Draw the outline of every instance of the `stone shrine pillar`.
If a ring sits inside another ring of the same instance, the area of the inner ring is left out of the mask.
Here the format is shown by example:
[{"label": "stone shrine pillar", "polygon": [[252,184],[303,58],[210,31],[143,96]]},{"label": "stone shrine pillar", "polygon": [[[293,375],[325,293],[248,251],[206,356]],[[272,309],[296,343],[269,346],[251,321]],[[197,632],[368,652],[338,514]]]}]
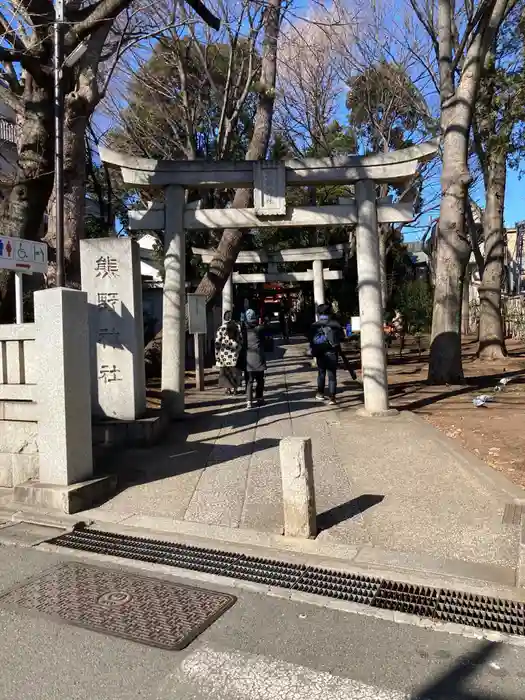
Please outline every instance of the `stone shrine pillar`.
[{"label": "stone shrine pillar", "polygon": [[184,216],[185,198],[184,188],[179,186],[170,186],[165,188],[165,230],[164,235],[165,275],[163,291],[162,361],[162,377],[161,381],[162,405],[170,419],[183,418],[185,403],[184,397],[185,379],[186,335],[185,310],[186,306],[185,285],[186,277]]},{"label": "stone shrine pillar", "polygon": [[384,316],[381,293],[380,276],[380,260],[375,187],[373,180],[360,180],[355,186],[358,214],[358,223],[356,233],[360,323],[361,363],[363,370],[363,382],[365,406],[364,413],[368,415],[383,415],[388,413],[388,396],[387,369],[384,332]]},{"label": "stone shrine pillar", "polygon": [[93,477],[89,323],[87,296],[85,292],[66,288],[54,288],[36,291],[34,297],[36,331],[34,357],[35,400],[38,408],[38,451],[39,465],[38,478],[14,486],[13,493],[14,503],[70,514],[90,508],[112,495],[116,482],[114,477]]},{"label": "stone shrine pillar", "polygon": [[323,262],[320,260],[313,260],[313,280],[314,302],[316,314],[317,316],[317,310],[318,306],[325,303],[323,268]]},{"label": "stone shrine pillar", "polygon": [[82,240],[80,244],[82,289],[87,293],[89,305],[89,317],[92,413],[95,417],[123,420],[135,420],[144,414],[146,407],[143,322],[139,248],[136,242],[128,238],[102,238]]},{"label": "stone shrine pillar", "polygon": [[222,292],[222,321],[224,318],[224,316],[227,311],[233,312],[233,278],[231,274],[227,279]]}]

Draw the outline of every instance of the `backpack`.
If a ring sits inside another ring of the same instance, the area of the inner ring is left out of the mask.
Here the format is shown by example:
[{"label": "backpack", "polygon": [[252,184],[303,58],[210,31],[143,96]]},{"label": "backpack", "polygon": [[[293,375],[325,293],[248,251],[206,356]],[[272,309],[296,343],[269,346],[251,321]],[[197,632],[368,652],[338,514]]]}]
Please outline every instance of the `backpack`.
[{"label": "backpack", "polygon": [[333,341],[333,332],[331,328],[327,326],[319,326],[316,330],[312,340],[313,350],[314,354],[322,354],[336,347]]}]

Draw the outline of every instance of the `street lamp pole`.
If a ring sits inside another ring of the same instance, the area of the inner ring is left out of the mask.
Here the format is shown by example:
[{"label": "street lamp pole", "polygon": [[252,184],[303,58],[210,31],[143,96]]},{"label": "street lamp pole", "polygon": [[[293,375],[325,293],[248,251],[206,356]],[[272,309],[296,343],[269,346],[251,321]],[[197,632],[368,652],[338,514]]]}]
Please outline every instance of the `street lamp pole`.
[{"label": "street lamp pole", "polygon": [[55,137],[55,215],[56,237],[56,287],[65,287],[64,250],[64,130],[64,102],[62,73],[63,67],[63,34],[64,12],[64,0],[55,0],[54,47],[54,115]]}]

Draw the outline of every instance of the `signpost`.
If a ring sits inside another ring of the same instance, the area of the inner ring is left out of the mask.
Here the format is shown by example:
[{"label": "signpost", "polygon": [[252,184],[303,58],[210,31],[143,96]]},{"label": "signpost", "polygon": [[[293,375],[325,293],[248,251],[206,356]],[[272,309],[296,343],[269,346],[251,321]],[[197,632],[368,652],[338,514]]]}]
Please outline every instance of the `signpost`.
[{"label": "signpost", "polygon": [[195,370],[196,388],[199,391],[204,391],[203,345],[202,340],[207,330],[206,303],[206,296],[199,294],[187,294],[188,332],[194,335]]},{"label": "signpost", "polygon": [[15,289],[16,323],[23,323],[23,288],[22,275],[37,273],[47,274],[48,268],[48,255],[47,244],[42,242],[10,237],[0,236],[0,269],[7,269],[15,271]]}]

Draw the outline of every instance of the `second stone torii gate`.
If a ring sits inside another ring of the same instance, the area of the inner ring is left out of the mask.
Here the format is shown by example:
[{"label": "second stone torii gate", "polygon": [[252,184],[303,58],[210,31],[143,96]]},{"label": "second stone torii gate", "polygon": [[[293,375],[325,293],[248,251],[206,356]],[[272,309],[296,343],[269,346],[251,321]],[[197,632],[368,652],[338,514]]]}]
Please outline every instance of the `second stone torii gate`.
[{"label": "second stone torii gate", "polygon": [[[337,244],[332,246],[291,249],[267,253],[263,250],[241,251],[237,257],[235,265],[267,263],[268,267],[268,273],[250,273],[232,272],[223,289],[222,302],[222,313],[233,310],[233,284],[261,283],[273,281],[278,282],[312,281],[315,307],[325,303],[324,281],[342,279],[342,272],[338,270],[330,270],[323,267],[323,262],[341,259],[349,248],[349,244]],[[282,262],[287,263],[307,262],[312,264],[311,270],[304,272],[277,272],[277,265]],[[193,254],[200,256],[203,264],[210,264],[216,251],[210,249],[192,248]]]},{"label": "second stone torii gate", "polygon": [[[413,218],[412,205],[405,202],[394,203],[376,198],[376,183],[409,183],[416,173],[419,163],[433,158],[437,151],[437,142],[430,142],[400,151],[368,156],[338,156],[316,159],[293,159],[280,162],[262,161],[220,162],[186,161],[160,161],[124,155],[101,147],[100,156],[103,162],[120,168],[124,182],[139,187],[164,189],[165,203],[140,212],[130,212],[130,226],[136,230],[164,230],[165,274],[163,305],[162,399],[164,407],[172,418],[180,417],[184,410],[185,333],[185,231],[232,228],[247,229],[274,227],[332,226],[356,224],[357,254],[361,335],[361,350],[365,411],[369,415],[383,415],[388,412],[388,393],[380,278],[378,223],[409,223]],[[254,192],[254,207],[242,209],[198,209],[185,203],[185,189],[252,188]],[[355,188],[355,199],[337,205],[290,207],[286,205],[286,186],[348,185],[353,183]]]}]

